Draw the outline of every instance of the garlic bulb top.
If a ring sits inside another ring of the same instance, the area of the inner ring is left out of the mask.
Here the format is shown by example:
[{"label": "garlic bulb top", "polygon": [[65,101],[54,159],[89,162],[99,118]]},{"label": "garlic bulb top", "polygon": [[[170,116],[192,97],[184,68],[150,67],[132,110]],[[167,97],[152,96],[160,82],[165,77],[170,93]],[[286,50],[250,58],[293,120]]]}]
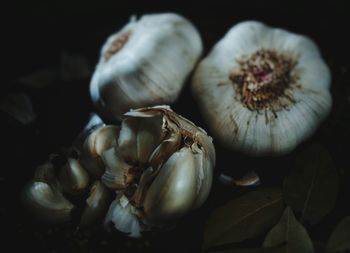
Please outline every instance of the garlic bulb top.
[{"label": "garlic bulb top", "polygon": [[172,102],[177,99],[186,78],[193,68],[202,52],[202,44],[200,36],[195,27],[186,19],[176,14],[167,13],[163,14],[144,15],[138,21],[134,18],[118,32],[110,36],[102,48],[99,62],[93,75],[90,86],[90,92],[93,102],[103,115],[111,119],[121,119],[123,113],[133,108]]},{"label": "garlic bulb top", "polygon": [[226,146],[252,155],[283,154],[291,151],[302,141],[313,133],[320,122],[324,120],[331,108],[331,96],[329,91],[331,75],[329,69],[323,60],[317,47],[309,38],[280,29],[269,27],[261,23],[253,21],[247,21],[236,25],[228,31],[224,38],[217,43],[207,57],[199,64],[192,81],[192,90],[207,121],[215,137]]}]

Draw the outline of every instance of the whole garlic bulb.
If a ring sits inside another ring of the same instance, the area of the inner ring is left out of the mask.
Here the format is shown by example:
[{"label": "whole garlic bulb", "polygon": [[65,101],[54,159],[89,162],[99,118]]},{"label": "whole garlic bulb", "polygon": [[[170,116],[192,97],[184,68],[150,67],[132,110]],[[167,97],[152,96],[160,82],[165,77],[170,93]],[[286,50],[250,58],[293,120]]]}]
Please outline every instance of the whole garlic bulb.
[{"label": "whole garlic bulb", "polygon": [[227,147],[244,152],[251,155],[277,155],[289,152],[295,148],[299,143],[312,134],[329,113],[332,101],[330,93],[330,73],[329,69],[323,60],[317,47],[309,38],[280,29],[270,27],[258,22],[248,21],[237,24],[229,30],[222,40],[217,43],[207,57],[199,64],[192,81],[192,90],[202,112],[215,137]]},{"label": "whole garlic bulb", "polygon": [[90,93],[93,101],[101,114],[111,119],[121,119],[123,113],[132,108],[137,108],[147,106],[174,102],[178,96],[188,75],[192,70],[202,52],[202,44],[200,36],[195,27],[186,19],[176,14],[167,13],[163,14],[144,15],[138,21],[134,18],[118,32],[110,36],[102,48],[99,61],[93,75],[90,86]]},{"label": "whole garlic bulb", "polygon": [[[168,106],[156,106],[134,110],[125,113],[125,118],[122,122],[121,128],[118,134],[116,145],[106,149],[100,153],[100,158],[105,166],[105,171],[102,177],[102,182],[109,188],[117,192],[117,196],[110,207],[105,221],[107,228],[110,223],[117,229],[128,234],[133,237],[139,237],[141,231],[171,223],[192,209],[201,205],[206,199],[210,191],[215,161],[215,152],[212,140],[203,129],[196,126],[191,122],[176,114]],[[96,153],[88,149],[92,145],[86,145],[86,154]],[[100,172],[100,167],[96,165],[96,170]]]}]

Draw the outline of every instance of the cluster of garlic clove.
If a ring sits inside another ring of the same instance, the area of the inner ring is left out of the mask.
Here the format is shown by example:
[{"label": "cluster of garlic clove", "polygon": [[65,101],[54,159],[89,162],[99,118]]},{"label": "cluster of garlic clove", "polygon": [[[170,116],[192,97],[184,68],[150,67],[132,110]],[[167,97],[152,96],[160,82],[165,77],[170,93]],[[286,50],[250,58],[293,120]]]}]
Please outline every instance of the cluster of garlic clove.
[{"label": "cluster of garlic clove", "polygon": [[91,97],[100,114],[111,120],[121,119],[123,114],[130,109],[162,104],[170,104],[176,100],[182,88],[187,77],[194,67],[202,52],[202,44],[200,36],[195,27],[185,18],[173,13],[145,15],[138,20],[134,18],[118,32],[110,36],[102,47],[100,58],[93,75],[90,85],[90,91]]},{"label": "cluster of garlic clove", "polygon": [[[38,168],[33,182],[28,185],[24,192],[24,200],[31,211],[47,221],[66,222],[71,219],[71,212],[76,207],[68,198],[72,195],[78,195],[90,188],[90,193],[81,216],[80,226],[87,226],[99,220],[104,215],[106,228],[114,227],[132,237],[140,237],[142,231],[158,228],[173,223],[191,210],[200,206],[206,199],[210,191],[215,163],[215,152],[211,137],[207,135],[205,131],[174,112],[168,106],[157,106],[128,111],[125,116],[120,127],[109,125],[100,127],[92,132],[86,139],[78,159],[68,159],[67,163],[57,171],[48,163]],[[115,199],[111,202],[110,194],[115,194]],[[91,180],[96,183],[90,185]]]},{"label": "cluster of garlic clove", "polygon": [[192,80],[192,90],[204,117],[215,138],[227,147],[255,156],[268,155],[279,155],[287,153],[312,134],[329,113],[332,101],[330,93],[330,72],[314,42],[307,37],[276,28],[269,27],[259,22],[247,21],[238,24],[231,28],[227,33],[214,47],[207,57],[200,62]]},{"label": "cluster of garlic clove", "polygon": [[[87,171],[83,168],[78,160],[71,158],[61,167],[57,168],[49,161],[40,166],[36,170],[35,175],[33,180],[27,184],[23,191],[22,200],[28,212],[38,219],[48,223],[58,224],[72,221],[72,212],[76,211],[81,213],[78,223],[80,227],[85,227],[93,225],[99,222],[104,216],[112,199],[112,195],[105,185],[103,185],[100,180],[94,180],[88,175]],[[87,196],[83,205],[74,203],[73,199],[78,197],[83,198]]]}]

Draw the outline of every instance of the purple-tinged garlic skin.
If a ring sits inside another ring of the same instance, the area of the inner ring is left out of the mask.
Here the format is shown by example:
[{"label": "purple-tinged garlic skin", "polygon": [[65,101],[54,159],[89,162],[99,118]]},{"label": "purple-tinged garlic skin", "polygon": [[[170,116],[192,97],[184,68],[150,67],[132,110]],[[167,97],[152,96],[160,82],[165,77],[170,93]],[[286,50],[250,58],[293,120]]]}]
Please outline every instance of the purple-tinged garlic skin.
[{"label": "purple-tinged garlic skin", "polygon": [[275,155],[282,155],[292,151],[296,146],[315,132],[318,126],[329,114],[332,102],[330,91],[331,75],[328,67],[322,58],[318,48],[314,42],[305,36],[296,34],[279,28],[272,28],[257,21],[246,21],[233,26],[227,33],[213,48],[207,57],[202,60],[196,70],[192,82],[192,90],[204,117],[215,138],[226,147],[254,156]]}]

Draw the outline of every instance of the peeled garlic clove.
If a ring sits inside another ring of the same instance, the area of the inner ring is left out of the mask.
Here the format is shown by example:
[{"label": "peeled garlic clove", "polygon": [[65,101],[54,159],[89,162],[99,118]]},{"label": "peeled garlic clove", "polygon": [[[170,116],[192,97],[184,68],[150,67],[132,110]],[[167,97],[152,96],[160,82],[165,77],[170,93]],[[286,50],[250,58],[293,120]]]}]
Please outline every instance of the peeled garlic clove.
[{"label": "peeled garlic clove", "polygon": [[82,192],[88,186],[89,182],[89,178],[88,174],[85,170],[80,164],[78,160],[70,158],[69,158],[66,164],[61,168],[60,173],[60,183],[62,186],[64,192],[67,193],[72,194],[76,194]]},{"label": "peeled garlic clove", "polygon": [[231,28],[224,37],[217,43],[209,54],[199,65],[195,72],[192,82],[192,89],[203,115],[217,140],[230,148],[255,156],[268,155],[280,155],[290,152],[301,142],[314,133],[317,127],[326,117],[330,110],[332,101],[329,90],[330,84],[330,72],[317,47],[309,38],[280,29],[269,27],[259,22],[250,21],[240,23]]},{"label": "peeled garlic clove", "polygon": [[171,103],[176,100],[188,75],[192,70],[202,51],[202,44],[200,36],[195,27],[186,19],[175,13],[144,15],[138,20],[134,19],[117,33],[110,36],[102,48],[99,62],[93,75],[90,86],[90,93],[93,101],[102,114],[112,119],[121,119],[122,114],[132,108],[167,103]]},{"label": "peeled garlic clove", "polygon": [[162,222],[172,220],[182,216],[185,212],[189,211],[195,202],[197,190],[196,185],[197,176],[194,157],[189,148],[184,147],[173,154],[163,166],[147,192],[145,197],[144,206],[144,210],[146,214],[146,220],[151,223],[156,222]]},{"label": "peeled garlic clove", "polygon": [[112,225],[118,230],[122,232],[127,233],[131,237],[137,238],[141,237],[141,233],[144,229],[143,225],[139,220],[136,209],[131,205],[126,197],[123,195],[117,197],[112,203],[106,216],[105,221],[105,226],[107,229]]},{"label": "peeled garlic clove", "polygon": [[68,222],[71,218],[71,212],[74,207],[73,204],[68,201],[57,188],[53,187],[46,183],[42,182],[35,182],[35,181],[28,184],[25,188],[22,195],[22,200],[28,211],[30,212],[39,219],[49,223],[61,223]]},{"label": "peeled garlic clove", "polygon": [[80,225],[82,227],[86,227],[96,223],[103,220],[104,217],[106,213],[111,202],[111,194],[109,190],[99,181],[95,181],[91,187],[89,196],[86,201],[86,207],[85,207],[81,218]]},{"label": "peeled garlic clove", "polygon": [[117,145],[117,140],[119,136],[120,127],[110,125],[110,126],[101,127],[91,133],[87,138],[84,143],[82,155],[79,159],[82,165],[88,172],[92,177],[96,178],[100,178],[104,172],[105,168],[101,160],[101,156],[102,152],[112,147]]}]

